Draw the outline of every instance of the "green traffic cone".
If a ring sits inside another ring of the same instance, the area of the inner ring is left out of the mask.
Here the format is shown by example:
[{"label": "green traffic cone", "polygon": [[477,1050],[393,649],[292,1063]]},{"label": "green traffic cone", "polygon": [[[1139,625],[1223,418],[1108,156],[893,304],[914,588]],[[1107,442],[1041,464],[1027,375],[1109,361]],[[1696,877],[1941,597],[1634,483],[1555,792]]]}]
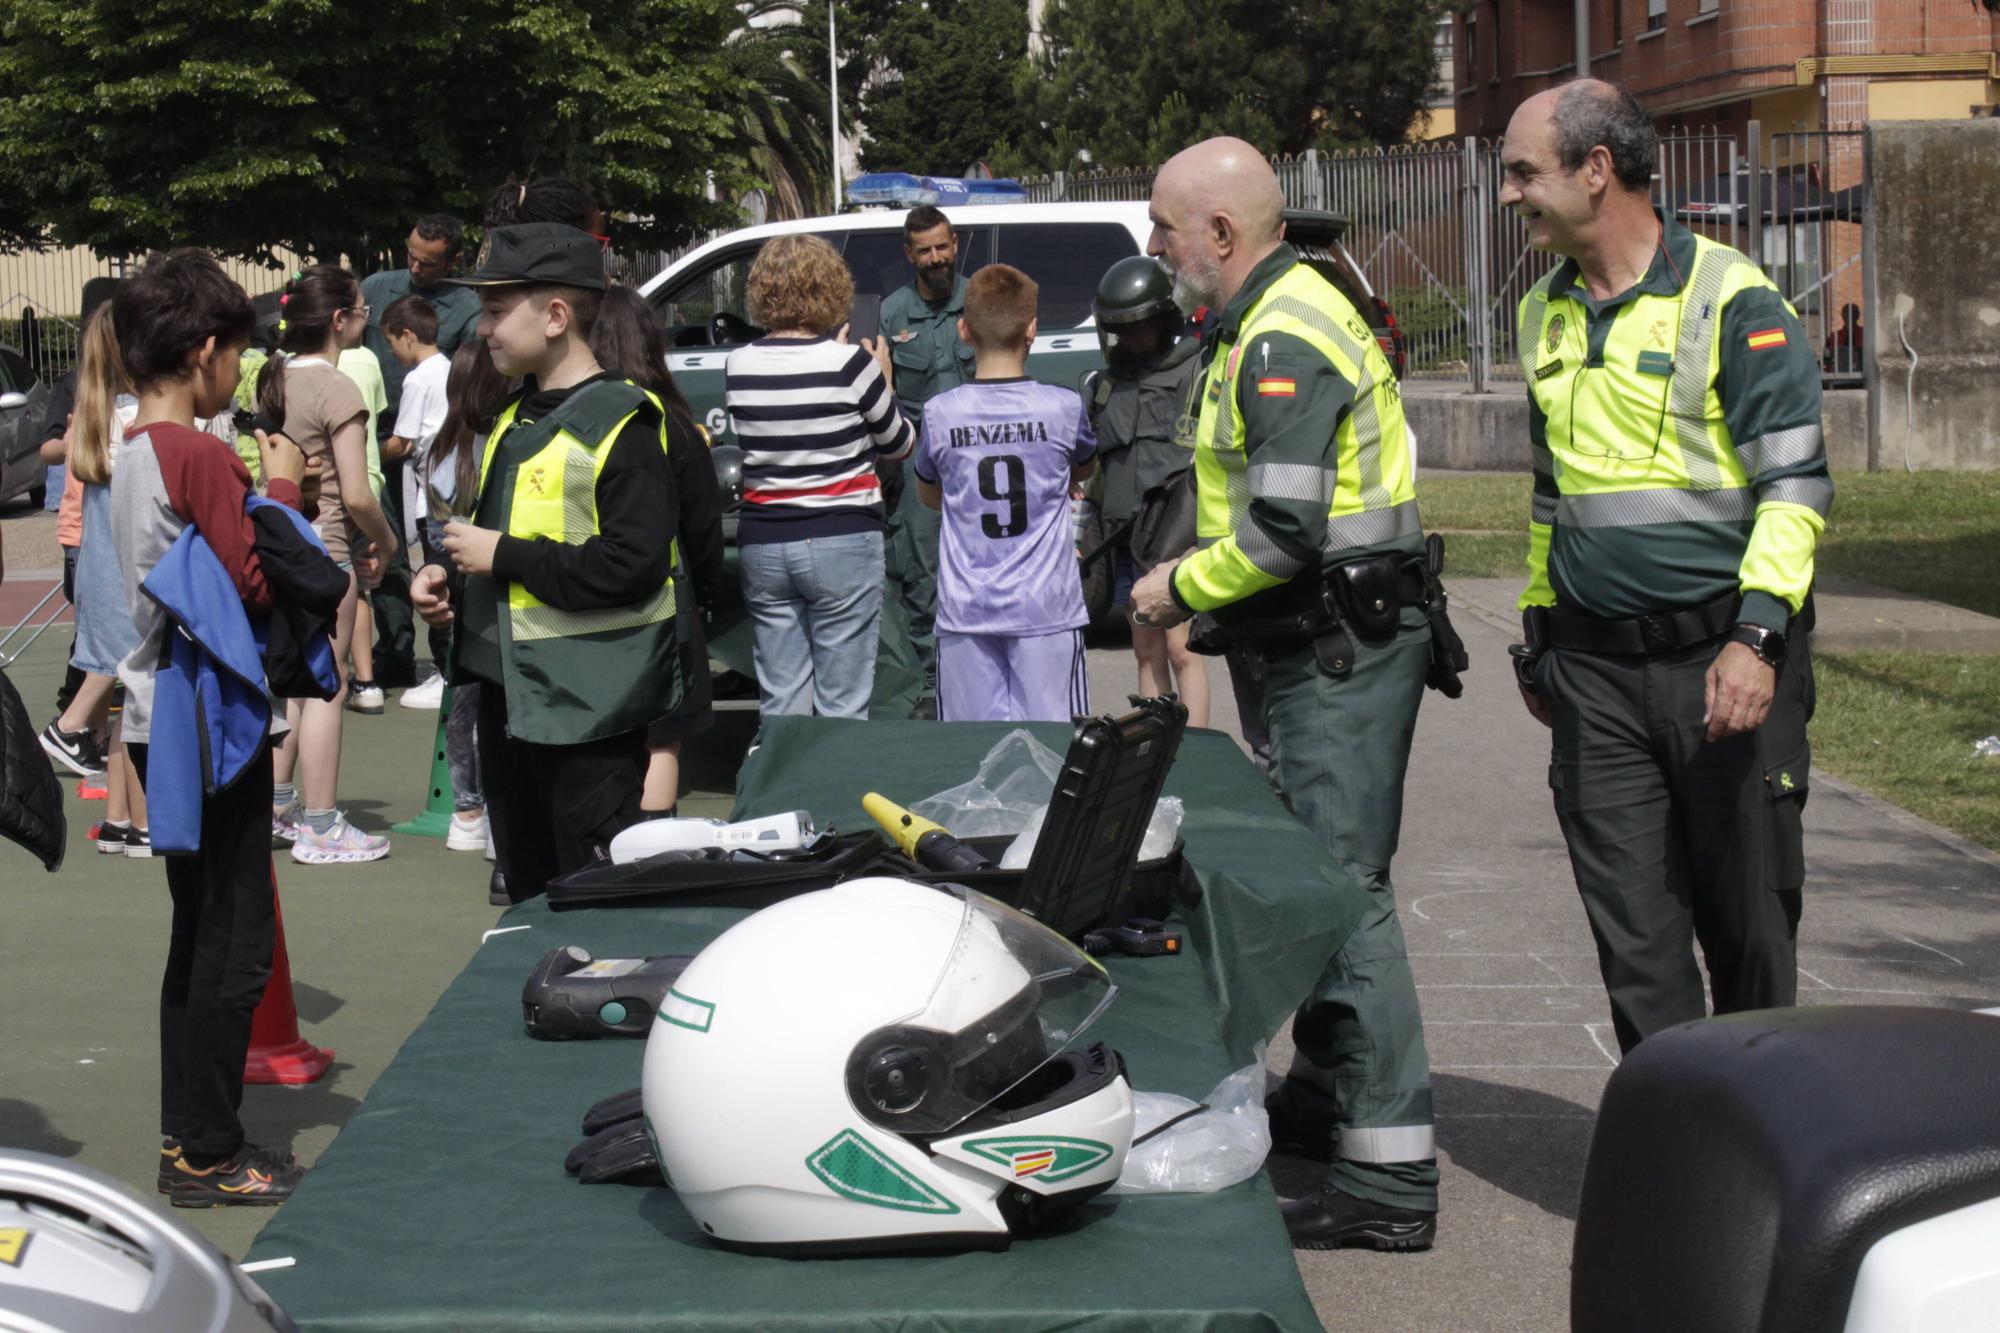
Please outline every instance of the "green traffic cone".
[{"label": "green traffic cone", "polygon": [[395,833],[442,838],[447,836],[455,809],[454,789],[451,778],[447,750],[447,728],[452,706],[453,690],[448,684],[442,694],[436,732],[428,798],[424,810],[412,819],[392,826]]}]

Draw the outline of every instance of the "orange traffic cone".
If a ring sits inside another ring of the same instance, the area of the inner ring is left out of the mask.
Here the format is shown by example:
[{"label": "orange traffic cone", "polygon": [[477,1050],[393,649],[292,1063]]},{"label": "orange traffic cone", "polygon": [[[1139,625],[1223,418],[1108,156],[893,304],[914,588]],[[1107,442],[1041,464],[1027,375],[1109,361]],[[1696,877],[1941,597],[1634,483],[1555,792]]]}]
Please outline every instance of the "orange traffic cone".
[{"label": "orange traffic cone", "polygon": [[330,1065],[334,1052],[313,1046],[302,1038],[299,1030],[281,910],[276,900],[275,870],[273,866],[275,936],[272,969],[262,1000],[255,1012],[245,1070],[246,1084],[304,1084],[318,1080]]}]

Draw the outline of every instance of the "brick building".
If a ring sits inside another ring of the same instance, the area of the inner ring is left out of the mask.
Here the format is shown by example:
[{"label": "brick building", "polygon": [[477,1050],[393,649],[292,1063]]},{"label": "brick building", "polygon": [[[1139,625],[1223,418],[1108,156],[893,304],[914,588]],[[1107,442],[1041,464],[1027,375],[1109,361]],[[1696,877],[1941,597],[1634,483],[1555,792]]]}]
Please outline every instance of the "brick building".
[{"label": "brick building", "polygon": [[[1871,119],[1950,119],[1988,112],[2000,98],[2000,16],[1975,0],[1587,0],[1591,75],[1625,83],[1658,118],[1662,132],[1697,126],[1737,131],[1756,119],[1766,134],[1854,128]],[[1453,107],[1455,132],[1498,138],[1519,102],[1574,75],[1576,47],[1574,6],[1559,0],[1475,0],[1453,24]]]}]

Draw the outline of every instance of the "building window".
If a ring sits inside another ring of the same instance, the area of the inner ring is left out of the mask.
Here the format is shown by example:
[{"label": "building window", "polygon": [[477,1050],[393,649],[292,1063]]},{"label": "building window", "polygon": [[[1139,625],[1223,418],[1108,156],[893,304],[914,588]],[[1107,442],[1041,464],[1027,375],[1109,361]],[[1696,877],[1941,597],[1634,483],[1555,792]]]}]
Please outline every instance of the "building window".
[{"label": "building window", "polygon": [[1435,81],[1433,93],[1439,96],[1449,96],[1455,85],[1455,74],[1453,40],[1454,19],[1449,14],[1438,21],[1434,35]]},{"label": "building window", "polygon": [[1622,46],[1622,0],[1612,0],[1611,7],[1611,30],[1612,44],[1614,48]]},{"label": "building window", "polygon": [[1499,0],[1494,0],[1493,11],[1493,61],[1492,80],[1497,83],[1501,77],[1502,50],[1504,45],[1501,8]]},{"label": "building window", "polygon": [[1698,9],[1698,14],[1711,14],[1719,11],[1719,0],[1699,0]]},{"label": "building window", "polygon": [[1468,85],[1476,83],[1478,71],[1479,46],[1476,19],[1468,14],[1465,21],[1466,63],[1466,77]]},{"label": "building window", "polygon": [[1656,31],[1664,29],[1667,20],[1666,9],[1666,0],[1647,0],[1647,31]]}]

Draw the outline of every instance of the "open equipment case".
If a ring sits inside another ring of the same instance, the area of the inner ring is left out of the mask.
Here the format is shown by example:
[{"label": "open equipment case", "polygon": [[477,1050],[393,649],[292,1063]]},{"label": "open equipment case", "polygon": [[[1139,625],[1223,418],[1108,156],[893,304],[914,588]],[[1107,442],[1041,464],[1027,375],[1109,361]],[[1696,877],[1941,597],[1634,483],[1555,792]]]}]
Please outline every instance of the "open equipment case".
[{"label": "open equipment case", "polygon": [[1197,904],[1201,892],[1183,859],[1179,841],[1166,856],[1141,864],[1137,854],[1186,727],[1187,709],[1171,695],[1132,701],[1134,712],[1081,719],[1065,756],[1030,863],[1025,870],[999,869],[997,862],[1013,839],[1007,836],[961,840],[995,863],[992,868],[947,873],[930,870],[888,845],[876,830],[830,834],[813,848],[792,852],[714,856],[672,851],[627,864],[599,863],[552,880],[547,893],[552,910],[625,906],[728,906],[758,908],[860,876],[887,875],[927,883],[958,883],[1016,907],[1072,939],[1137,918],[1164,918],[1173,907]]}]

